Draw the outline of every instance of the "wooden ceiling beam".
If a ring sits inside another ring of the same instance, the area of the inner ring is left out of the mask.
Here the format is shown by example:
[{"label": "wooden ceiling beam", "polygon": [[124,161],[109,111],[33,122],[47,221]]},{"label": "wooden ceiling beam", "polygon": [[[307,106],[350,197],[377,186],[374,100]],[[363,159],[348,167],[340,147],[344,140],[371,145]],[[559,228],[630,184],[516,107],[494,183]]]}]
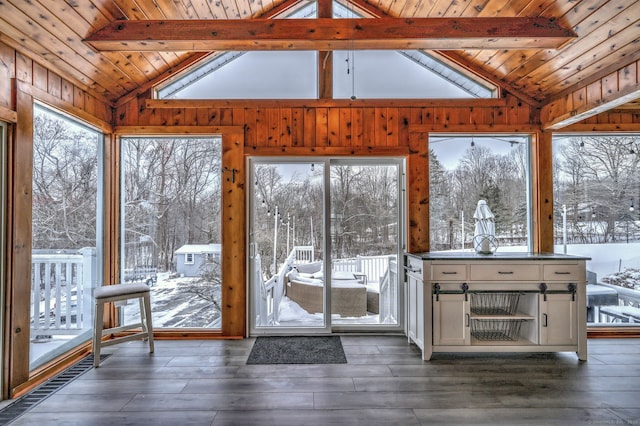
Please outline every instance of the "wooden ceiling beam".
[{"label": "wooden ceiling beam", "polygon": [[114,21],[83,40],[99,51],[203,51],[226,50],[234,51],[279,50],[394,50],[435,49],[442,50],[513,49],[557,49],[577,36],[573,30],[561,26],[557,20],[546,18],[393,18],[333,19],[329,18],[307,19],[195,20],[154,20]]},{"label": "wooden ceiling beam", "polygon": [[640,99],[640,60],[612,72],[596,81],[578,88],[560,98],[554,100],[543,106],[541,110],[542,127],[546,130],[559,130],[593,116],[616,108],[626,104]]}]

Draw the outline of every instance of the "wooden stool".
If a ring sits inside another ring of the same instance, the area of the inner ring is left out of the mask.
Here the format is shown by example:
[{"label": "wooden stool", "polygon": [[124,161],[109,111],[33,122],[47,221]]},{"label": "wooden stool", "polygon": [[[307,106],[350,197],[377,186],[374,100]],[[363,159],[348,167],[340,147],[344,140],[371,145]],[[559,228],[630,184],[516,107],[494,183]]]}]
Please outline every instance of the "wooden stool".
[{"label": "wooden stool", "polygon": [[[94,290],[95,309],[94,322],[93,351],[95,368],[99,367],[100,359],[100,348],[127,341],[141,339],[148,339],[150,353],[154,353],[153,332],[151,315],[150,294],[150,289],[146,284],[140,283],[134,283],[132,284],[118,284],[99,287]],[[106,303],[138,298],[139,302],[140,310],[140,322],[134,324],[111,328],[107,329],[103,329],[104,315],[104,306]],[[130,335],[102,341],[103,336],[113,333],[129,330],[140,327],[142,332]]]}]

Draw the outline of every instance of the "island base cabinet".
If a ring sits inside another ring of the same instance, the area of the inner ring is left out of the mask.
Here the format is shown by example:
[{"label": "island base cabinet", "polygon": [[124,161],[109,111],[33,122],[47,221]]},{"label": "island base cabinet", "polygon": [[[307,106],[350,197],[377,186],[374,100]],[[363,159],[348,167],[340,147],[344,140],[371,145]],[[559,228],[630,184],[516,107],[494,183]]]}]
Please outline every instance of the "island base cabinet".
[{"label": "island base cabinet", "polygon": [[545,295],[541,295],[539,304],[540,308],[540,345],[574,345],[578,343],[577,312],[577,303],[575,295],[571,294],[549,294]]},{"label": "island base cabinet", "polygon": [[442,294],[433,296],[433,345],[470,345],[470,312],[468,298],[465,301],[465,295],[461,294]]}]

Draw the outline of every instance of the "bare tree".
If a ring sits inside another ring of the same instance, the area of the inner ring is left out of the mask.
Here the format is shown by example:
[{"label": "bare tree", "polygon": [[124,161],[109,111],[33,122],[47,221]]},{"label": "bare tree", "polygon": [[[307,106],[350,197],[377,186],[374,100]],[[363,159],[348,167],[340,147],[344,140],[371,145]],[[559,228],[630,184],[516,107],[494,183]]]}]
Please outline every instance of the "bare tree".
[{"label": "bare tree", "polygon": [[36,110],[34,117],[33,199],[32,215],[33,227],[33,248],[72,249],[96,246],[96,211],[98,171],[98,133],[72,125],[69,121],[41,110]]},{"label": "bare tree", "polygon": [[629,223],[635,224],[634,218],[629,216],[629,207],[640,188],[638,177],[640,170],[640,138],[633,136],[582,136],[571,138],[559,148],[557,158],[559,165],[559,172],[557,180],[553,185],[561,189],[556,192],[559,204],[567,205],[567,216],[570,224],[568,230],[570,241],[586,243],[613,242],[620,240],[623,232],[628,239]]},{"label": "bare tree", "polygon": [[174,262],[174,251],[185,244],[220,242],[221,151],[219,142],[213,139],[137,138],[126,138],[123,145],[125,225],[125,260],[129,268],[148,261],[154,266],[167,270],[171,269]]}]

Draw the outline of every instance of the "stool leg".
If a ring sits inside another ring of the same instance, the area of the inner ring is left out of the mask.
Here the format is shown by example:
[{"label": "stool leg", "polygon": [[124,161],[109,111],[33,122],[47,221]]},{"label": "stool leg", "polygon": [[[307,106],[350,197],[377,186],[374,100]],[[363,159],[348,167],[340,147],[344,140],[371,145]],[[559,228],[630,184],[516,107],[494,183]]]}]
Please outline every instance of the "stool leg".
[{"label": "stool leg", "polygon": [[143,314],[144,316],[143,323],[145,327],[148,334],[149,352],[153,353],[154,351],[153,330],[152,321],[151,307],[150,300],[150,294],[146,293],[143,297],[144,305],[144,310],[141,309],[141,318]]},{"label": "stool leg", "polygon": [[101,302],[94,302],[94,325],[93,348],[94,364],[94,368],[98,368],[100,361],[100,353],[102,337],[103,326],[104,310],[104,304]]}]

